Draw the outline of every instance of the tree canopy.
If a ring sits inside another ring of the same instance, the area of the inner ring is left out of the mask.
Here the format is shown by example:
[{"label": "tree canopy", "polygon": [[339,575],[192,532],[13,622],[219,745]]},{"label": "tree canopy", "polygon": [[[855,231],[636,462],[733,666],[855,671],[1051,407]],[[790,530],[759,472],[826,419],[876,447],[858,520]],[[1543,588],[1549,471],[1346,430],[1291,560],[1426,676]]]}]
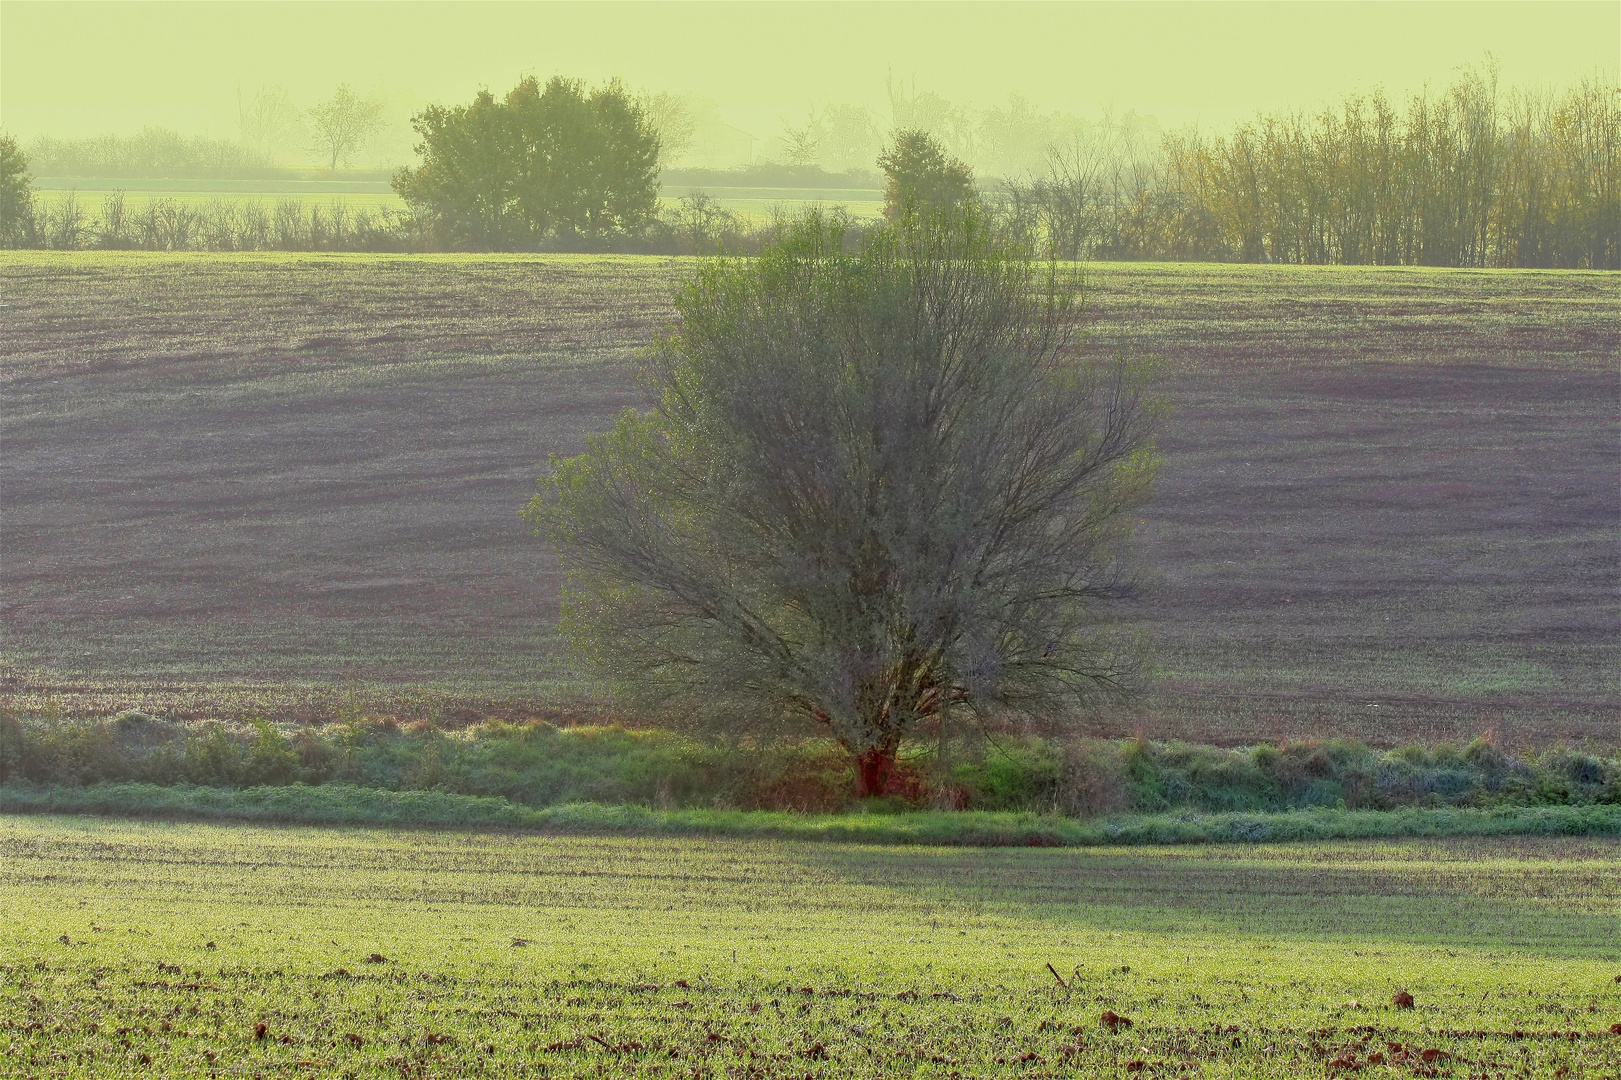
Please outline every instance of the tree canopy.
[{"label": "tree canopy", "polygon": [[484,90],[470,104],[448,108],[432,106],[414,119],[422,162],[397,174],[394,188],[452,247],[523,248],[548,237],[571,236],[597,238],[639,231],[657,210],[659,141],[651,120],[633,96],[617,81],[591,90],[579,81],[553,77],[543,88],[533,77],[523,80],[500,101]]},{"label": "tree canopy", "polygon": [[0,135],[0,246],[9,247],[28,246],[35,238],[34,203],[27,159],[15,138],[8,135]]},{"label": "tree canopy", "polygon": [[857,757],[862,792],[884,792],[901,742],[927,724],[1023,714],[1058,723],[1132,683],[1136,652],[1112,619],[1131,582],[1126,559],[1134,509],[1146,498],[1156,467],[1150,426],[1155,413],[1131,364],[1084,360],[1074,347],[1077,281],[1001,242],[976,204],[903,218],[852,243],[839,220],[807,215],[756,260],[707,260],[676,295],[677,323],[644,361],[650,408],[626,413],[581,456],[557,461],[527,513],[547,531],[566,569],[563,630],[582,657],[634,707],[667,720],[763,734],[796,724],[830,735]]},{"label": "tree canopy", "polygon": [[340,84],[330,99],[312,106],[307,113],[314,142],[313,149],[329,159],[329,168],[335,172],[340,163],[346,162],[372,138],[384,125],[382,104],[374,99],[356,94],[347,84]]},{"label": "tree canopy", "polygon": [[885,215],[892,219],[932,208],[949,208],[958,206],[976,197],[973,175],[969,166],[947,153],[935,137],[918,129],[904,129],[896,131],[890,143],[878,158],[878,165],[886,176]]}]

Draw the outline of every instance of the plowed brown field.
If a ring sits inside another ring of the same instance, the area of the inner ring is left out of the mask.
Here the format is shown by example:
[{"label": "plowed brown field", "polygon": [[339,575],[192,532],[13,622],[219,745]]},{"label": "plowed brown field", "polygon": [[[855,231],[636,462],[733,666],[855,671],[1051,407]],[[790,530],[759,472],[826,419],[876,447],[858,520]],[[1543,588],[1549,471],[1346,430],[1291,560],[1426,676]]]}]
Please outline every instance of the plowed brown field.
[{"label": "plowed brown field", "polygon": [[[431,698],[444,715],[530,714],[589,707],[590,695],[555,650],[556,575],[552,559],[517,515],[550,453],[569,453],[638,397],[629,362],[662,322],[682,261],[656,258],[280,256],[12,253],[0,260],[0,501],[4,698],[23,707],[102,712],[133,705],[192,715],[326,715],[354,706],[412,710]],[[1090,270],[1096,349],[1128,348],[1163,356],[1174,415],[1161,439],[1168,465],[1144,526],[1145,551],[1161,579],[1141,612],[1154,626],[1164,678],[1151,699],[1098,720],[1098,730],[1231,743],[1280,736],[1351,735],[1376,743],[1468,738],[1490,726],[1509,744],[1621,743],[1621,303],[1614,274],[1381,269],[1111,265]]]}]

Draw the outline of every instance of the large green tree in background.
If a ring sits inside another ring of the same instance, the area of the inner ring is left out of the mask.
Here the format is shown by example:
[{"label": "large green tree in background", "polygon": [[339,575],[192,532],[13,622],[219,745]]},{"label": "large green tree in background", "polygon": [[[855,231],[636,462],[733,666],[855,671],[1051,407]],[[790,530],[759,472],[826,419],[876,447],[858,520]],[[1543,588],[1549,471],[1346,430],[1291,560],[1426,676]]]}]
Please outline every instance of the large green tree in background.
[{"label": "large green tree in background", "polygon": [[657,210],[659,141],[652,123],[634,97],[617,81],[592,89],[576,79],[553,78],[543,86],[529,77],[499,100],[485,90],[469,104],[451,108],[431,107],[414,119],[422,162],[397,174],[394,188],[447,246],[473,248],[521,248],[555,237],[601,238],[637,233]]},{"label": "large green tree in background", "polygon": [[960,206],[976,197],[972,170],[968,165],[949,154],[934,136],[918,129],[902,129],[895,132],[876,162],[885,175],[885,215],[895,219],[935,209],[948,209]]},{"label": "large green tree in background", "polygon": [[1076,282],[1000,241],[976,202],[909,216],[874,230],[854,248],[839,224],[812,214],[756,259],[706,261],[676,296],[677,326],[647,359],[643,375],[654,398],[650,412],[629,411],[581,456],[557,463],[528,514],[546,528],[567,572],[563,629],[583,659],[641,715],[765,736],[787,724],[830,735],[856,758],[860,794],[886,792],[901,743],[927,725],[943,737],[948,724],[1023,713],[1056,725],[1133,680],[1135,650],[1111,622],[1112,605],[1130,585],[1122,557],[1155,470],[1150,407],[1128,365],[1087,361],[1073,348]]}]

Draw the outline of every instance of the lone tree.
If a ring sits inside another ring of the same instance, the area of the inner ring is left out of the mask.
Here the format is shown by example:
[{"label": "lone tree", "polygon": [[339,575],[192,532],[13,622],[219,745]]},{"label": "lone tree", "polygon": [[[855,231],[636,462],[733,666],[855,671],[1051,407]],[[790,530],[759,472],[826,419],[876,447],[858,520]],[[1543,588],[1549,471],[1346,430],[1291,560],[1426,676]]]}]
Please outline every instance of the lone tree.
[{"label": "lone tree", "polygon": [[393,188],[450,246],[476,248],[521,248],[554,236],[603,237],[640,231],[657,212],[660,141],[653,121],[621,83],[614,81],[593,89],[580,81],[553,77],[544,86],[528,77],[500,100],[484,90],[469,105],[447,108],[432,106],[414,119],[422,162],[398,172]]},{"label": "lone tree", "polygon": [[348,160],[384,127],[382,104],[374,99],[358,95],[346,84],[340,84],[331,99],[312,106],[306,113],[315,143],[315,149],[330,158],[330,169],[335,172],[340,163]]},{"label": "lone tree", "polygon": [[658,140],[660,163],[668,164],[682,157],[692,145],[697,129],[697,119],[687,98],[666,92],[643,93],[637,100],[648,126]]},{"label": "lone tree", "polygon": [[287,90],[280,86],[259,89],[250,100],[244,101],[238,89],[239,126],[242,142],[265,156],[273,158],[282,151],[298,145],[304,141],[305,130],[302,113],[294,104]]},{"label": "lone tree", "polygon": [[886,177],[885,214],[892,220],[933,210],[955,208],[970,202],[976,195],[971,167],[950,155],[934,137],[922,130],[904,129],[895,133],[890,144],[880,155],[877,162]]},{"label": "lone tree", "polygon": [[709,260],[676,293],[677,323],[644,361],[651,408],[628,411],[581,456],[557,461],[525,514],[546,529],[566,568],[563,631],[586,660],[635,705],[676,721],[766,736],[794,723],[829,734],[857,759],[858,794],[888,791],[901,741],[929,726],[1024,713],[1057,722],[1131,682],[1134,651],[1108,611],[1131,584],[1122,559],[1136,508],[1147,496],[1156,461],[1141,380],[1125,362],[1092,363],[1074,350],[1076,282],[999,241],[977,207],[905,218],[853,245],[838,220],[803,217],[756,260]]}]

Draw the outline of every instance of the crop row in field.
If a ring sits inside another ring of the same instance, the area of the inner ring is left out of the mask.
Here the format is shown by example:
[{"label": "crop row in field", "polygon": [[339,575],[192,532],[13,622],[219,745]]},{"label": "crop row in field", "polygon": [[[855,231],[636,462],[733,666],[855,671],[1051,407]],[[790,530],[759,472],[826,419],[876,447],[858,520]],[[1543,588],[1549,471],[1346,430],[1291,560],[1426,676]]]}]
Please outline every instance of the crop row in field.
[{"label": "crop row in field", "polygon": [[[630,360],[669,315],[668,292],[688,260],[632,257],[186,255],[48,252],[7,255],[0,268],[9,311],[0,329],[0,390],[6,395],[3,599],[5,699],[28,710],[111,713],[130,706],[168,714],[329,718],[347,706],[409,718],[448,711],[521,717],[593,705],[555,647],[556,567],[517,515],[550,453],[572,453],[621,408],[639,402]],[[1146,561],[1160,579],[1137,614],[1152,626],[1165,679],[1141,708],[1099,716],[1091,731],[1229,743],[1343,734],[1382,747],[1410,741],[1465,743],[1490,726],[1504,746],[1621,742],[1621,627],[1612,592],[1621,561],[1615,357],[1621,350],[1613,276],[1585,273],[1132,264],[1088,268],[1096,351],[1120,348],[1162,356],[1173,415],[1160,440],[1167,464],[1142,529]]]},{"label": "crop row in field", "polygon": [[765,841],[580,838],[115,823],[91,820],[0,818],[0,1073],[46,1076],[231,1074],[308,1068],[341,1075],[949,1076],[1188,1075],[1281,1077],[1359,1071],[1375,1076],[1603,1076],[1621,1067],[1621,946],[1621,850],[1613,840],[1497,840],[1115,851],[978,851],[824,846]]}]

